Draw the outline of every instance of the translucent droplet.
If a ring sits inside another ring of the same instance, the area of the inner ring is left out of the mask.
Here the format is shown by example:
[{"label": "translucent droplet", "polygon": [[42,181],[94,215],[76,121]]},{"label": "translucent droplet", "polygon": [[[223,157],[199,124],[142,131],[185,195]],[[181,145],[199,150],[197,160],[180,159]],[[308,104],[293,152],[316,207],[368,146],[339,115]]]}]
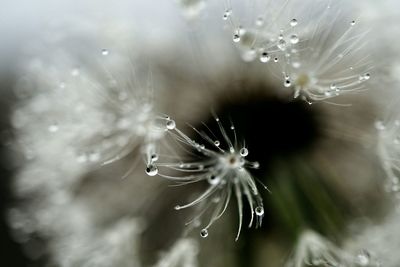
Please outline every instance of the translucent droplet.
[{"label": "translucent droplet", "polygon": [[177,205],[173,208],[176,210],[180,210],[182,208],[178,205]]},{"label": "translucent droplet", "polygon": [[240,149],[240,154],[242,157],[246,157],[249,153],[248,149],[244,147]]},{"label": "translucent droplet", "polygon": [[202,238],[206,238],[208,235],[208,230],[207,229],[203,229],[200,231],[200,235]]},{"label": "translucent droplet", "polygon": [[151,161],[154,162],[158,160],[159,158],[158,154],[155,153],[151,155]]},{"label": "translucent droplet", "polygon": [[264,22],[264,19],[262,17],[258,17],[260,18],[257,18],[256,22],[256,26],[260,27],[263,26]]},{"label": "translucent droplet", "polygon": [[238,42],[240,41],[240,35],[237,33],[236,32],[233,36],[233,42],[237,43]]},{"label": "translucent droplet", "polygon": [[156,166],[152,164],[151,164],[147,166],[145,172],[146,170],[146,174],[150,176],[154,176],[158,174],[158,170],[157,166]]},{"label": "translucent droplet", "polygon": [[175,129],[176,125],[175,121],[171,119],[168,119],[166,123],[166,128],[169,130],[171,130]]},{"label": "translucent droplet", "polygon": [[262,52],[262,54],[260,56],[260,60],[262,63],[266,63],[270,61],[271,57],[270,56],[267,52]]},{"label": "translucent droplet", "polygon": [[365,74],[364,75],[364,80],[369,80],[370,79],[370,75],[371,74],[367,73]]},{"label": "translucent droplet", "polygon": [[255,212],[257,216],[263,216],[264,214],[264,208],[262,206],[258,206],[255,208]]},{"label": "translucent droplet", "polygon": [[221,180],[219,176],[212,174],[207,178],[208,183],[212,185],[218,184],[220,181]]},{"label": "translucent droplet", "polygon": [[109,50],[106,49],[102,49],[101,53],[104,57],[105,56],[109,55]]},{"label": "translucent droplet", "polygon": [[299,37],[295,34],[293,34],[290,38],[290,42],[293,44],[297,44],[299,41]]},{"label": "translucent droplet", "polygon": [[292,19],[290,22],[290,26],[294,27],[294,25],[295,27],[298,23],[297,19]]},{"label": "translucent droplet", "polygon": [[278,45],[277,45],[279,49],[283,51],[286,50],[286,41],[282,39],[280,41],[279,39]]},{"label": "translucent droplet", "polygon": [[330,89],[334,90],[338,88],[337,87],[335,83],[333,83],[330,85]]},{"label": "translucent droplet", "polygon": [[230,16],[231,14],[231,10],[226,10],[223,15],[223,20],[227,20]]},{"label": "translucent droplet", "polygon": [[356,23],[356,22],[354,19],[353,22],[352,20],[350,24],[352,25],[350,26],[354,26]]},{"label": "translucent droplet", "polygon": [[52,133],[54,133],[58,131],[59,130],[59,126],[55,123],[53,124],[48,127],[48,131]]},{"label": "translucent droplet", "polygon": [[364,250],[360,252],[357,256],[357,261],[359,265],[364,266],[368,266],[370,262],[370,255],[368,251]]},{"label": "translucent droplet", "polygon": [[276,56],[274,59],[275,64],[276,63],[280,61],[279,60]]},{"label": "translucent droplet", "polygon": [[217,147],[220,146],[220,141],[216,140],[214,143],[216,147],[217,145]]},{"label": "translucent droplet", "polygon": [[288,78],[286,81],[285,79],[284,86],[287,87],[291,87],[291,85],[292,85],[290,80]]}]

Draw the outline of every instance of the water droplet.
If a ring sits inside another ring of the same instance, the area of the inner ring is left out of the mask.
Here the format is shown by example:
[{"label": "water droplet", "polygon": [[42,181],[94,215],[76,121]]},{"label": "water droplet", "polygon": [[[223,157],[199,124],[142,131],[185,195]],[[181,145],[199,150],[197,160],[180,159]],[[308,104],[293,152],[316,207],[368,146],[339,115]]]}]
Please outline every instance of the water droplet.
[{"label": "water droplet", "polygon": [[233,36],[233,42],[237,43],[238,42],[240,41],[240,35],[237,33],[236,32]]},{"label": "water droplet", "polygon": [[255,24],[256,24],[256,26],[260,27],[264,25],[264,19],[262,17],[258,17]]},{"label": "water droplet", "polygon": [[293,44],[297,44],[299,41],[299,37],[295,34],[293,34],[290,38],[290,42]]},{"label": "water droplet", "polygon": [[200,235],[202,238],[206,238],[208,235],[208,230],[207,229],[203,229],[200,231]]},{"label": "water droplet", "polygon": [[214,142],[215,146],[219,147],[220,145],[220,141],[217,140]]},{"label": "water droplet", "polygon": [[290,26],[294,27],[294,25],[295,27],[298,23],[297,19],[292,19],[290,22]]},{"label": "water droplet", "polygon": [[264,214],[264,208],[261,206],[259,206],[255,208],[255,212],[257,216],[263,216]]},{"label": "water droplet", "polygon": [[291,85],[292,85],[290,80],[288,79],[286,79],[284,83],[284,86],[287,87],[291,87]]},{"label": "water droplet", "polygon": [[106,49],[102,49],[101,53],[104,57],[105,56],[109,55],[109,50]]},{"label": "water droplet", "polygon": [[171,119],[168,119],[166,123],[166,128],[169,130],[171,130],[175,129],[176,125],[175,121]]},{"label": "water droplet", "polygon": [[176,210],[180,210],[182,208],[178,205],[177,205],[173,208]]},{"label": "water droplet", "polygon": [[158,154],[155,153],[151,155],[151,161],[154,162],[158,160],[159,158]]},{"label": "water droplet", "polygon": [[235,127],[233,125],[229,128],[232,130],[235,130]]},{"label": "water droplet", "polygon": [[286,41],[284,39],[280,39],[278,42],[278,45],[277,45],[279,49],[283,51],[286,50]]},{"label": "water droplet", "polygon": [[244,147],[240,149],[240,154],[242,157],[246,157],[249,153],[248,149]]},{"label": "water droplet", "polygon": [[225,11],[223,15],[223,20],[227,20],[230,16],[232,11],[229,9]]},{"label": "water droplet", "polygon": [[276,56],[274,59],[275,64],[276,63],[280,61],[279,60]]},{"label": "water droplet", "polygon": [[333,83],[330,85],[330,89],[335,90],[337,89],[337,87],[335,83]]},{"label": "water droplet", "polygon": [[59,128],[58,124],[55,123],[53,124],[48,127],[48,131],[52,133],[54,133],[58,131],[59,129]]},{"label": "water droplet", "polygon": [[354,19],[353,22],[352,20],[350,24],[352,25],[350,26],[354,26],[356,23],[356,22]]},{"label": "water droplet", "polygon": [[211,174],[207,179],[208,183],[212,185],[218,184],[220,181],[221,180],[220,177],[214,174]]},{"label": "water droplet", "polygon": [[262,63],[266,63],[270,61],[271,57],[270,56],[267,52],[262,52],[262,54],[260,56],[260,60]]},{"label": "water droplet", "polygon": [[365,74],[364,75],[364,80],[369,80],[370,79],[370,75],[371,74],[367,73]]},{"label": "water droplet", "polygon": [[364,266],[368,266],[370,262],[370,255],[368,251],[364,250],[360,252],[357,256],[357,261],[359,265]]},{"label": "water droplet", "polygon": [[258,169],[260,166],[259,162],[253,162],[252,166],[253,168]]},{"label": "water droplet", "polygon": [[147,166],[145,172],[146,170],[146,174],[150,176],[154,176],[158,174],[158,170],[157,166],[156,166],[152,164],[151,164]]}]

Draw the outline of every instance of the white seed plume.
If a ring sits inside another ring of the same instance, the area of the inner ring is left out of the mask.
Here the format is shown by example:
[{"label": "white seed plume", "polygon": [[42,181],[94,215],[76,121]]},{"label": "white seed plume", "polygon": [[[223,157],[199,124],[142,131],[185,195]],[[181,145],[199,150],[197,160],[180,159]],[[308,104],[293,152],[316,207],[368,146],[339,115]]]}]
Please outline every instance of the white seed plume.
[{"label": "white seed plume", "polygon": [[[265,8],[261,8],[262,12],[267,9],[267,13],[255,16],[251,26],[238,26],[234,33],[234,42],[238,43],[245,60],[251,61],[258,57],[261,62],[265,63],[269,62],[274,72],[283,76],[283,86],[294,90],[294,98],[300,97],[310,103],[325,100],[342,94],[360,91],[365,89],[365,82],[370,79],[371,64],[366,46],[368,44],[365,39],[366,32],[361,31],[356,20],[345,15],[340,11],[341,3],[331,3],[331,1],[323,1],[313,0],[307,1],[287,0],[282,3],[278,1],[268,1]],[[258,11],[259,5],[254,4]]]},{"label": "white seed plume", "polygon": [[[153,89],[150,83],[145,85],[139,80],[131,62],[127,62],[104,48],[97,56],[105,58],[97,67],[98,72],[91,68],[67,68],[68,64],[63,65],[60,58],[58,67],[45,67],[46,63],[38,60],[29,69],[24,83],[17,89],[18,94],[26,93],[21,98],[20,105],[16,110],[13,117],[13,123],[18,132],[20,144],[28,159],[40,154],[44,156],[52,156],[44,147],[51,148],[51,143],[63,145],[77,162],[98,166],[111,163],[125,156],[135,149],[141,149],[149,163],[156,147],[158,140],[162,138],[166,129],[164,117],[157,115],[152,97]],[[36,88],[23,88],[27,83],[29,86],[38,85],[39,93]]]},{"label": "white seed plume", "polygon": [[[205,213],[210,213],[208,224],[204,226],[200,232],[201,237],[208,237],[208,230],[212,225],[216,221],[223,215],[229,204],[233,193],[236,197],[239,215],[239,227],[236,238],[238,240],[242,226],[243,216],[243,202],[242,197],[246,198],[251,210],[250,228],[255,221],[256,228],[261,225],[264,214],[262,199],[256,185],[256,182],[247,169],[260,167],[258,162],[249,162],[246,158],[249,152],[246,146],[239,145],[233,124],[230,127],[231,134],[227,132],[218,118],[216,119],[222,139],[221,141],[209,129],[209,133],[193,128],[203,139],[207,144],[207,146],[192,139],[176,127],[170,128],[170,132],[174,139],[190,149],[194,150],[193,154],[196,159],[188,162],[168,163],[157,162],[154,167],[163,168],[174,174],[157,173],[162,177],[172,180],[182,185],[205,181],[209,184],[206,190],[192,202],[183,205],[179,205],[174,208],[177,210],[198,206],[199,212],[195,218],[187,223],[197,226],[201,223],[201,219]],[[234,136],[233,142],[229,136]]]},{"label": "white seed plume", "polygon": [[285,265],[285,267],[327,266],[348,267],[375,267],[379,266],[377,261],[371,259],[371,256],[368,251],[362,250],[355,256],[348,252],[339,248],[322,236],[312,231],[308,230],[302,233],[291,258]]},{"label": "white seed plume", "polygon": [[388,192],[392,192],[395,196],[400,197],[400,118],[392,114],[393,115],[384,122],[382,121],[378,121],[374,124],[378,131],[378,154],[380,157],[382,164],[387,176],[386,184],[386,188]]}]

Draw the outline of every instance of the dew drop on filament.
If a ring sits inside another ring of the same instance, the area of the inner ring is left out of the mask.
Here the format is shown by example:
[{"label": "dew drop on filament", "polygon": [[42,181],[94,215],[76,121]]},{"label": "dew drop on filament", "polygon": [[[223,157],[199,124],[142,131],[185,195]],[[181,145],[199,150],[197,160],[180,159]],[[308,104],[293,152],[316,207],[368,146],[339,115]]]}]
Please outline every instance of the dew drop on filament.
[{"label": "dew drop on filament", "polygon": [[109,55],[109,50],[106,49],[102,49],[101,53],[104,57],[105,56]]},{"label": "dew drop on filament", "polygon": [[260,57],[260,61],[263,63],[266,63],[270,61],[270,57],[268,53],[267,52],[263,52]]},{"label": "dew drop on filament", "polygon": [[156,166],[152,164],[151,164],[147,166],[146,169],[146,174],[150,176],[154,176],[158,174],[158,170],[157,166]]},{"label": "dew drop on filament", "polygon": [[261,206],[259,206],[255,208],[255,212],[257,216],[263,216],[264,214],[264,208]]},{"label": "dew drop on filament", "polygon": [[233,41],[236,43],[240,41],[240,35],[237,33],[236,32],[233,36]]},{"label": "dew drop on filament", "polygon": [[297,44],[299,41],[299,37],[298,36],[294,34],[294,36],[293,34],[290,38],[290,42],[293,44]]},{"label": "dew drop on filament", "polygon": [[206,238],[208,235],[208,230],[207,229],[203,229],[200,231],[200,235],[202,238]]},{"label": "dew drop on filament", "polygon": [[244,147],[240,149],[240,154],[242,157],[246,157],[249,153],[248,149]]},{"label": "dew drop on filament", "polygon": [[168,130],[172,130],[175,129],[176,125],[175,121],[171,119],[167,119],[166,126],[166,127]]},{"label": "dew drop on filament", "polygon": [[294,25],[295,27],[298,23],[297,19],[292,19],[290,22],[290,26],[294,27]]}]

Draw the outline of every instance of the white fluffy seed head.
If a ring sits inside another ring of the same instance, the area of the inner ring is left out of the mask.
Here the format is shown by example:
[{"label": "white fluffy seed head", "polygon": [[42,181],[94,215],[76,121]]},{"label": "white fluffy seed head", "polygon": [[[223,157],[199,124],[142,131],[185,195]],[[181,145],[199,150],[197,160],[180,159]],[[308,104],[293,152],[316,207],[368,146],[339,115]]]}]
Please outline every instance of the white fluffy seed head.
[{"label": "white fluffy seed head", "polygon": [[371,77],[372,65],[368,55],[372,49],[367,47],[366,32],[359,28],[360,24],[354,19],[355,15],[349,16],[341,11],[342,6],[348,3],[312,0],[302,1],[298,0],[278,1],[255,1],[251,5],[242,7],[243,9],[260,10],[261,14],[250,14],[235,8],[233,3],[231,19],[233,25],[234,39],[245,61],[252,61],[258,58],[260,62],[268,64],[273,72],[278,75],[283,74],[282,83],[284,87],[293,88],[295,98],[300,97],[310,103],[325,100],[346,93],[361,91],[365,89],[365,84]]},{"label": "white fluffy seed head", "polygon": [[[236,240],[239,236],[242,225],[243,209],[242,196],[246,198],[250,207],[251,215],[249,226],[253,225],[254,220],[257,227],[261,224],[264,212],[262,200],[254,179],[248,171],[249,168],[259,168],[258,162],[250,162],[245,159],[249,153],[248,147],[240,146],[236,137],[235,129],[232,124],[229,131],[223,127],[221,122],[217,117],[216,121],[221,133],[213,133],[207,128],[209,132],[194,129],[206,144],[199,143],[188,136],[176,127],[169,132],[175,141],[182,143],[190,149],[194,151],[194,159],[187,161],[181,160],[177,163],[164,163],[160,161],[154,163],[159,169],[158,174],[161,176],[183,185],[185,184],[204,181],[208,183],[208,188],[197,198],[188,204],[175,206],[176,210],[192,207],[197,207],[199,211],[198,217],[206,218],[208,213],[208,224],[199,232],[202,237],[208,237],[208,230],[214,222],[220,218],[224,213],[230,201],[232,195],[235,195],[238,203],[239,215],[239,228]],[[222,139],[215,139],[218,134]]]}]

